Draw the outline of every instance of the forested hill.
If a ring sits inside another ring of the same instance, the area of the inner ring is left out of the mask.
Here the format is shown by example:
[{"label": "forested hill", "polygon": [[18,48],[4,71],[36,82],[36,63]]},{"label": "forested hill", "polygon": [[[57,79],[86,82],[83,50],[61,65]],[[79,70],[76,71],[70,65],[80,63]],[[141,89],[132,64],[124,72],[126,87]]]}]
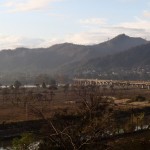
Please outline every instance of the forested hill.
[{"label": "forested hill", "polygon": [[150,66],[150,43],[149,43],[147,44],[146,44],[132,48],[126,51],[118,53],[114,55],[112,55],[102,58],[94,59],[89,61],[86,65],[91,65],[95,68],[99,68],[107,70],[117,69],[122,68],[130,70],[132,68],[140,68],[140,67],[144,69],[145,68]]},{"label": "forested hill", "polygon": [[34,49],[24,48],[18,48],[14,50],[4,50],[0,51],[0,71],[8,73],[13,72],[31,72],[29,73],[36,72],[40,73],[43,72],[49,72],[49,73],[61,70],[66,71],[70,70],[73,66],[72,65],[76,66],[89,61],[92,59],[102,58],[108,55],[113,55],[119,52],[122,52],[133,47],[147,43],[147,41],[141,38],[136,38],[130,37],[124,34],[122,34],[108,41],[99,44],[93,45],[79,45],[68,43],[66,43],[54,45],[48,48],[38,48]]}]

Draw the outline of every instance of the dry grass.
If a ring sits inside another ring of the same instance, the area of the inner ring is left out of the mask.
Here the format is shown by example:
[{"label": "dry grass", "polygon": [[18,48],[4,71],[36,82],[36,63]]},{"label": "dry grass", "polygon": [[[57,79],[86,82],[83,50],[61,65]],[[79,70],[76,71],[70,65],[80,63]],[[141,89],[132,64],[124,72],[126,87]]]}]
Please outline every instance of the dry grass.
[{"label": "dry grass", "polygon": [[[72,92],[70,92],[66,95],[61,88],[53,93],[55,94],[53,97],[51,102],[50,91],[48,90],[38,89],[32,89],[32,91],[34,96],[27,96],[29,92],[31,89],[28,89],[24,94],[21,90],[17,91],[20,93],[15,97],[13,93],[13,92],[9,90],[8,94],[3,94],[2,89],[0,92],[0,123],[9,122],[13,122],[17,121],[28,120],[37,119],[37,116],[34,115],[31,110],[32,108],[33,107],[39,110],[43,113],[45,117],[50,117],[54,112],[64,109],[68,109],[72,110],[76,108],[75,107],[73,103],[70,103],[68,102],[74,100],[74,97]],[[43,95],[43,97],[38,99],[35,96],[36,94],[40,94],[39,93]],[[21,98],[20,99],[17,103],[17,97]],[[27,105],[24,103],[27,102]],[[46,97],[46,98],[44,97],[45,95]],[[47,92],[46,94],[44,93]]]},{"label": "dry grass", "polygon": [[[75,111],[76,109],[76,102],[80,101],[79,97],[77,97],[73,91],[69,90],[69,92],[65,93],[64,93],[63,89],[60,88],[59,90],[53,91],[55,95],[53,96],[52,101],[50,101],[51,97],[50,94],[50,90],[46,89],[27,89],[24,91],[20,89],[18,92],[19,94],[14,95],[14,91],[10,90],[8,90],[8,94],[4,94],[2,89],[0,92],[0,123],[9,122],[13,122],[17,121],[28,120],[37,119],[37,117],[30,111],[31,107],[31,106],[36,108],[42,112],[47,118],[52,116],[51,115],[55,112],[62,110]],[[114,102],[114,103],[118,105],[114,107],[125,108],[131,107],[131,105],[136,105],[136,107],[143,107],[150,106],[149,99],[150,101],[150,90],[142,89],[143,90],[137,89],[132,89],[128,90],[116,89],[112,91],[108,89],[104,91],[100,88],[99,91],[103,96],[108,96],[115,97]],[[147,101],[141,102],[133,102],[129,103],[129,100],[134,100],[137,95],[141,95],[145,97]],[[35,98],[35,95],[39,93],[43,95],[43,97],[39,99]],[[19,97],[19,101],[17,103],[17,97]],[[31,93],[29,97],[29,92],[30,94],[32,90],[32,95]],[[25,102],[27,102],[27,106],[26,107]],[[45,96],[47,98],[42,98]]]}]

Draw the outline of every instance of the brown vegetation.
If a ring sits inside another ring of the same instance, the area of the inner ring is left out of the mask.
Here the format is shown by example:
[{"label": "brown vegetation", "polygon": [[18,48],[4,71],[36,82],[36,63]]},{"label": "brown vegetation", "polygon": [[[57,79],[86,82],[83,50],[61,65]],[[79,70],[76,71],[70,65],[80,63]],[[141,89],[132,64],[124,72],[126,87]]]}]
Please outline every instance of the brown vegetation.
[{"label": "brown vegetation", "polygon": [[[71,149],[75,150],[84,149],[110,149],[112,145],[109,139],[122,134],[128,133],[132,133],[136,131],[145,129],[145,124],[147,129],[149,128],[149,91],[145,90],[129,89],[131,90],[119,89],[103,88],[96,86],[75,86],[69,87],[69,85],[65,85],[67,86],[56,88],[45,88],[47,87],[41,88],[39,87],[31,89],[20,88],[0,89],[0,103],[1,123],[5,124],[9,122],[25,120],[44,119],[46,122],[43,127],[39,136],[42,141],[40,145],[41,149],[61,149]],[[141,106],[133,104],[133,102],[137,102],[142,104]],[[142,101],[147,102],[147,106],[144,106]]]},{"label": "brown vegetation", "polygon": [[[39,87],[35,88],[27,88],[29,89],[21,88],[20,89],[10,88],[0,89],[0,122],[11,122],[25,120],[29,120],[36,119],[36,117],[30,113],[30,106],[33,106],[40,110],[45,116],[50,118],[50,116],[55,113],[53,112],[58,112],[59,110],[66,109],[69,111],[75,111],[79,108],[77,108],[77,104],[82,103],[84,99],[83,97],[88,93],[92,95],[91,90],[90,88],[85,90],[84,87],[81,87],[77,90],[70,88],[69,88],[67,84],[63,89],[63,87],[55,88],[55,89],[51,87],[49,88],[44,89]],[[113,108],[122,110],[127,109],[127,110],[132,108],[133,107],[139,108],[143,107],[147,107],[150,106],[149,100],[150,100],[149,90],[145,90],[133,89],[129,90],[117,89],[110,89],[96,88],[96,93],[103,98],[111,100],[113,102]],[[96,104],[92,104],[93,106]],[[83,104],[86,105],[86,103]],[[142,96],[142,101],[141,99]]]}]

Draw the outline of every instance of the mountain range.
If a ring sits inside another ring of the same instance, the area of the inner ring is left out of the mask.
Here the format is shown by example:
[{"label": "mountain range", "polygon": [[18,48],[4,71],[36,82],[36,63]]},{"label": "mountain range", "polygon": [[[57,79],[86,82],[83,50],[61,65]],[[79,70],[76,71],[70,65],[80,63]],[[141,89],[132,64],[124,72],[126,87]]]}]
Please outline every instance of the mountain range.
[{"label": "mountain range", "polygon": [[78,68],[92,66],[95,68],[101,68],[122,67],[127,67],[135,65],[145,65],[150,64],[148,56],[150,56],[149,51],[150,46],[149,42],[141,38],[130,37],[124,34],[121,34],[112,39],[102,43],[93,45],[78,45],[70,43],[57,44],[47,48],[37,48],[33,49],[25,48],[17,48],[13,50],[4,50],[0,51],[0,72],[3,73],[21,72],[24,73],[48,73],[61,72],[67,74],[74,74]]}]

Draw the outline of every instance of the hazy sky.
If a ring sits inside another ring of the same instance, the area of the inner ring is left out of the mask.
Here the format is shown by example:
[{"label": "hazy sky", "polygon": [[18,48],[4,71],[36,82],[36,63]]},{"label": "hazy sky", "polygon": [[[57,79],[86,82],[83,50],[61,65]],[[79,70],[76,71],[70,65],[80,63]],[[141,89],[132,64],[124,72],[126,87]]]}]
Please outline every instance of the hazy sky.
[{"label": "hazy sky", "polygon": [[99,43],[120,34],[124,33],[130,36],[139,36],[150,40],[150,0],[0,0],[0,49],[9,48],[22,47],[20,46],[31,47],[48,47],[56,43],[70,42],[80,44],[90,44]]}]

